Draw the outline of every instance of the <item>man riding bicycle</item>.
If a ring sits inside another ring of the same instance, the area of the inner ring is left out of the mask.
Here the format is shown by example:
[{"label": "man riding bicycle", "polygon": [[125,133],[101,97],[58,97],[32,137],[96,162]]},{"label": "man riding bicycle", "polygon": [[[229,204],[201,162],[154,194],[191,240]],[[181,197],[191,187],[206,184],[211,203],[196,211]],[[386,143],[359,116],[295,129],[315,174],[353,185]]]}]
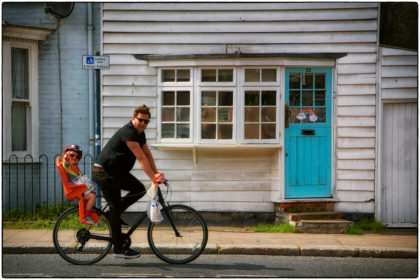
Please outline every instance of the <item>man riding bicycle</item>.
[{"label": "man riding bicycle", "polygon": [[[109,216],[112,232],[112,238],[114,246],[114,257],[125,258],[136,258],[140,256],[140,253],[130,248],[123,248],[123,236],[121,230],[122,221],[119,215],[143,196],[145,189],[144,185],[131,174],[130,172],[134,165],[137,158],[143,170],[153,182],[156,178],[160,184],[165,181],[163,173],[158,172],[152,155],[147,145],[144,131],[150,121],[150,110],[145,104],[135,109],[134,114],[130,122],[129,122],[117,131],[108,142],[96,160],[92,170],[92,178],[102,190],[104,196],[110,207]],[[125,197],[121,198],[121,189],[128,191],[128,193]]]}]

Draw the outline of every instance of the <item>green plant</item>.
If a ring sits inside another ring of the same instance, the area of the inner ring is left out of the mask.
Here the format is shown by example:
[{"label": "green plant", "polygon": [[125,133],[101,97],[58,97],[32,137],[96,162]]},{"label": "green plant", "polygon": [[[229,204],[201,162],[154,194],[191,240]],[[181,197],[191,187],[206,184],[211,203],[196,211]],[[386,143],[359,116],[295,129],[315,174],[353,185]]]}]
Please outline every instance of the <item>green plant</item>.
[{"label": "green plant", "polygon": [[268,232],[287,233],[294,233],[295,229],[293,225],[290,225],[289,223],[286,223],[282,224],[259,224],[259,225],[247,228],[247,230],[249,230],[257,232]]},{"label": "green plant", "polygon": [[44,204],[40,206],[36,206],[32,212],[27,211],[23,209],[14,209],[8,212],[4,213],[2,217],[3,221],[3,228],[10,229],[53,229],[55,222],[61,213],[72,206],[68,204],[60,204],[50,205]]},{"label": "green plant", "polygon": [[349,234],[358,235],[363,234],[363,231],[371,231],[377,233],[381,232],[387,229],[387,227],[379,222],[378,222],[371,218],[365,218],[354,222],[353,226],[348,229],[346,233]]}]

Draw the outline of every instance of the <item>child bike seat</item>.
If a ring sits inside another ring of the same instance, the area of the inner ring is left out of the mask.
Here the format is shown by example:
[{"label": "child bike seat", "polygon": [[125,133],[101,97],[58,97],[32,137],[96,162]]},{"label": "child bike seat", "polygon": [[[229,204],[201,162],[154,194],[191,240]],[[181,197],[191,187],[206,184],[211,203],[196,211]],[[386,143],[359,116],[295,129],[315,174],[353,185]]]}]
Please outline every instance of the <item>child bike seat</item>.
[{"label": "child bike seat", "polygon": [[[83,221],[85,217],[85,209],[87,201],[82,199],[84,193],[87,189],[87,184],[69,184],[68,180],[68,176],[63,166],[63,158],[57,158],[56,162],[56,166],[59,172],[60,176],[62,180],[64,192],[66,199],[71,200],[79,200],[79,220],[84,224],[88,225],[89,224]],[[91,217],[95,222],[98,222],[99,218],[97,214],[91,211]]]}]

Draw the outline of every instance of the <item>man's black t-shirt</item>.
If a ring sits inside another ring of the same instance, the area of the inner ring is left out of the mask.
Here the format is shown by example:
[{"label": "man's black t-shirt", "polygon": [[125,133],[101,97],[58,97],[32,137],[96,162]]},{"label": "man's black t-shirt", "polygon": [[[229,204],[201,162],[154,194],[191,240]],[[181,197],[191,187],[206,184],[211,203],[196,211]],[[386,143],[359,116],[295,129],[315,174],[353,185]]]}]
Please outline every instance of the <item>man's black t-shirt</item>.
[{"label": "man's black t-shirt", "polygon": [[130,171],[134,165],[136,160],[135,156],[132,152],[127,146],[126,141],[131,141],[140,143],[141,148],[146,142],[145,132],[138,134],[133,125],[131,121],[116,132],[105,146],[104,148],[98,157],[95,163],[102,165],[107,173],[114,176],[124,175]]}]

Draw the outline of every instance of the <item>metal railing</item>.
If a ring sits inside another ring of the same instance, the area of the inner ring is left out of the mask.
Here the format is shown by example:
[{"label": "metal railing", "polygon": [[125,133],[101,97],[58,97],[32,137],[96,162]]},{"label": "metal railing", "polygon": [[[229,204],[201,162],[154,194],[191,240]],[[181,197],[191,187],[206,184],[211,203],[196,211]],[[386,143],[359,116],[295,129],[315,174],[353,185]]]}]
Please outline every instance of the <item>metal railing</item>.
[{"label": "metal railing", "polygon": [[[2,212],[6,213],[16,209],[20,209],[33,213],[34,209],[45,205],[50,206],[61,204],[71,204],[76,202],[70,202],[65,198],[61,178],[56,167],[56,161],[57,157],[61,157],[61,154],[57,154],[51,158],[44,154],[35,159],[29,154],[20,159],[15,155],[10,156],[8,162],[3,162],[2,179]],[[91,178],[91,168],[93,164],[93,158],[90,154],[86,154],[79,163],[79,167],[82,173]]]}]

